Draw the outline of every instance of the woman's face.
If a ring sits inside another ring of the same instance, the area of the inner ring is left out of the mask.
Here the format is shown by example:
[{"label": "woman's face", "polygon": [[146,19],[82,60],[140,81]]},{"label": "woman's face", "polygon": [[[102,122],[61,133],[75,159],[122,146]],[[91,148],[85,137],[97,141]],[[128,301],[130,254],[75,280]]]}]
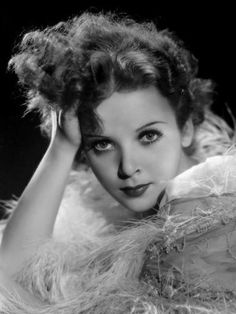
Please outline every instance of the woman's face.
[{"label": "woman's face", "polygon": [[[96,134],[83,134],[86,147],[86,155],[88,162],[96,176],[106,190],[119,202],[124,206],[133,211],[138,212],[146,211],[155,205],[159,194],[166,185],[169,180],[192,165],[190,158],[185,155],[183,151],[183,146],[188,146],[191,141],[192,134],[188,130],[184,133],[180,131],[177,125],[175,115],[166,98],[161,95],[155,87],[150,87],[144,89],[128,92],[116,92],[109,98],[105,100],[97,107],[96,112],[103,123],[102,133]],[[139,185],[145,185],[135,190],[129,189]]]}]

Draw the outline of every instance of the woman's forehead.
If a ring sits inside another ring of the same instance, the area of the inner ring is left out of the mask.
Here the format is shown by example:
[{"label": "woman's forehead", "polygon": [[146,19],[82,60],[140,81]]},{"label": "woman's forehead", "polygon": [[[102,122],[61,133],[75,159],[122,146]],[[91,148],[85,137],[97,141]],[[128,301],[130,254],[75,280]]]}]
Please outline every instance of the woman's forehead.
[{"label": "woman's forehead", "polygon": [[96,113],[101,121],[104,129],[108,128],[113,129],[116,127],[128,126],[136,128],[150,122],[154,121],[167,122],[172,121],[175,117],[174,113],[169,103],[168,99],[162,96],[155,87],[151,87],[147,88],[133,91],[123,92],[117,92],[113,93],[110,97],[101,102],[96,109]]}]

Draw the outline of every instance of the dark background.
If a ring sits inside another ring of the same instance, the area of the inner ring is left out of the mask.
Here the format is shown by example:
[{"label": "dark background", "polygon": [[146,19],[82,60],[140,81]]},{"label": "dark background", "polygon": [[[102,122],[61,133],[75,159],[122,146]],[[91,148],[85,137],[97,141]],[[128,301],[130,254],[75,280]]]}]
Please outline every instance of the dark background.
[{"label": "dark background", "polygon": [[109,11],[125,12],[139,20],[154,18],[160,28],[167,28],[176,33],[199,60],[200,65],[199,72],[201,77],[213,79],[217,85],[218,97],[213,107],[216,112],[227,117],[224,104],[228,104],[236,116],[235,99],[235,22],[234,8],[225,2],[206,6],[206,1],[201,4],[199,1],[189,1],[189,5],[174,5],[167,1],[161,5],[157,2],[143,1],[139,3],[133,3],[114,1],[110,4],[100,1],[85,1],[87,4],[71,4],[64,1],[56,6],[49,7],[41,2],[35,1],[28,6],[23,4],[16,6],[5,5],[0,8],[1,52],[0,64],[1,68],[1,98],[0,121],[0,199],[8,199],[14,196],[19,196],[34,172],[47,147],[48,141],[41,136],[38,125],[39,121],[36,115],[31,113],[23,117],[24,109],[24,99],[18,87],[15,75],[6,71],[7,63],[12,53],[14,45],[18,42],[21,34],[33,29],[44,27],[55,24],[60,21],[81,13],[87,9],[97,12],[98,10]]}]

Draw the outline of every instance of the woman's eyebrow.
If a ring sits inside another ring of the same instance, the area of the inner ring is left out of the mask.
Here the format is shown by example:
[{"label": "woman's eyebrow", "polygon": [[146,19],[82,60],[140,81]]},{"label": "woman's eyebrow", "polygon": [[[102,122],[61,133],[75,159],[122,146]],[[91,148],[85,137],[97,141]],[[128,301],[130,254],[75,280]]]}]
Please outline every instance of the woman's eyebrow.
[{"label": "woman's eyebrow", "polygon": [[104,135],[94,134],[83,134],[84,137],[91,138],[108,138],[108,137]]},{"label": "woman's eyebrow", "polygon": [[[153,121],[141,126],[142,127],[137,128],[135,132],[138,132],[146,127],[150,126],[154,124],[161,123],[165,124],[168,122],[162,121]],[[109,138],[108,136],[96,134],[84,134],[85,137],[92,138],[92,137],[97,138]]]},{"label": "woman's eyebrow", "polygon": [[[151,121],[153,122],[149,122],[141,126],[134,131],[137,132],[138,132],[145,128],[154,124],[161,123],[166,123],[164,124],[168,123],[164,121]],[[84,133],[84,137],[91,138],[93,137],[98,138],[106,138],[108,139],[109,137],[105,135],[96,134],[94,133],[95,134],[90,134],[86,133],[85,135]]]},{"label": "woman's eyebrow", "polygon": [[165,124],[168,122],[162,121],[152,121],[154,122],[150,122],[142,126],[137,129],[136,128],[136,132],[138,132],[144,128],[150,126],[154,124],[161,123]]}]

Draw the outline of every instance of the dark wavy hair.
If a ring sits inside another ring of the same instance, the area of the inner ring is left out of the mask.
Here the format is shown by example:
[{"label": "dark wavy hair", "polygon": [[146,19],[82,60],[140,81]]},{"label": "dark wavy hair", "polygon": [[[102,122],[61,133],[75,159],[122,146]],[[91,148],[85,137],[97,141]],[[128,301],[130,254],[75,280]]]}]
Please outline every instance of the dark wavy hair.
[{"label": "dark wavy hair", "polygon": [[74,106],[82,128],[88,130],[100,130],[100,122],[95,110],[99,103],[110,96],[114,92],[134,90],[151,86],[157,87],[161,94],[169,99],[170,104],[174,110],[179,128],[183,127],[187,120],[191,115],[194,126],[198,126],[204,119],[204,111],[212,104],[213,86],[211,81],[198,78],[198,63],[195,57],[186,49],[181,41],[168,30],[158,30],[153,22],[146,22],[138,23],[127,16],[111,13],[95,13],[86,12],[81,15],[43,30],[38,30],[27,33],[23,38],[17,52],[9,62],[9,67],[14,69],[18,76],[20,83],[26,88],[28,101],[26,111],[37,110],[41,117],[41,130],[47,134],[50,134],[50,111],[52,107],[57,110],[66,110]]}]

